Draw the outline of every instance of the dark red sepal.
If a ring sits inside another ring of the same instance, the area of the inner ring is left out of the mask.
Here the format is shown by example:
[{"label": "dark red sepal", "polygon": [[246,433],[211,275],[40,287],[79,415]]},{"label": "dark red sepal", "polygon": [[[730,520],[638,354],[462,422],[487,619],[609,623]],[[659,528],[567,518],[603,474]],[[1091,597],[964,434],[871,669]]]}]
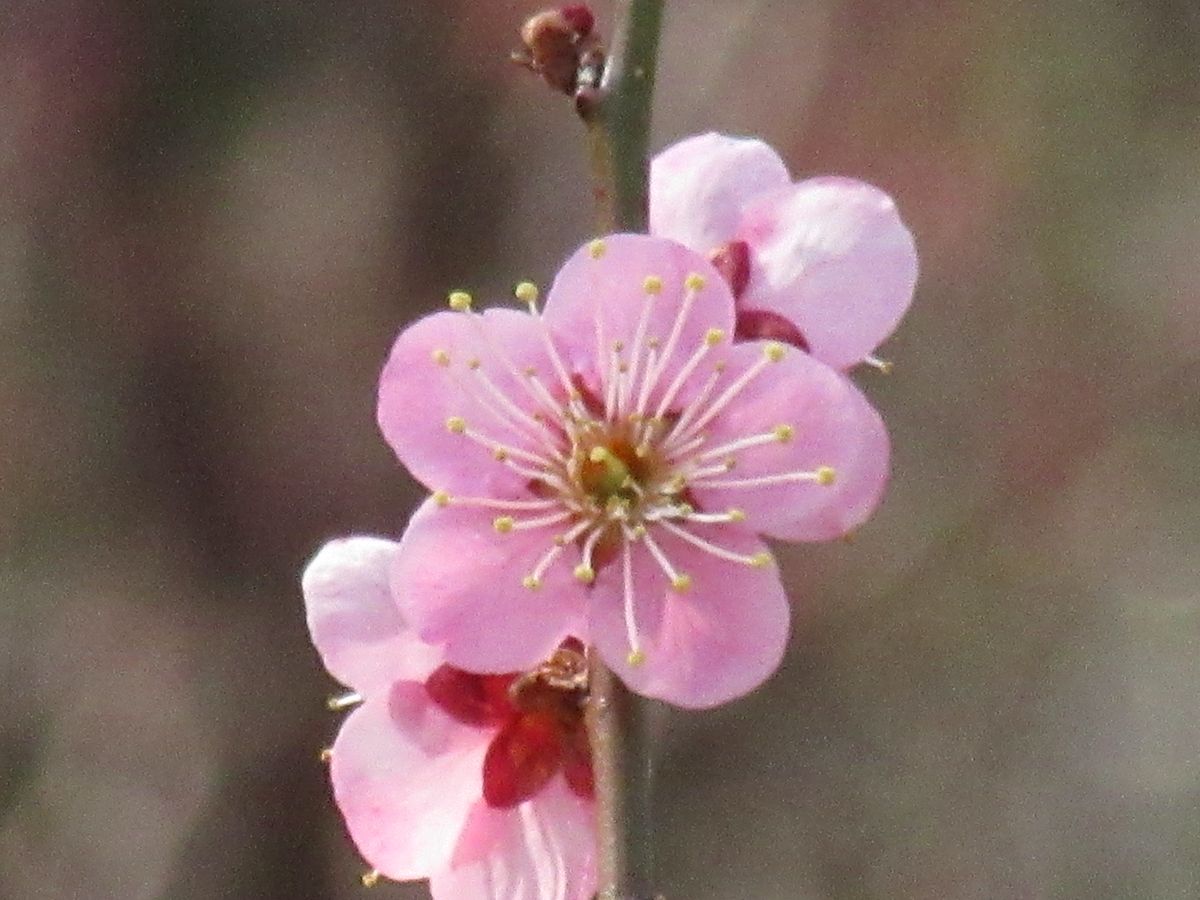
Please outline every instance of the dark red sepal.
[{"label": "dark red sepal", "polygon": [[508,687],[515,678],[516,674],[483,675],[468,672],[443,664],[426,679],[425,687],[431,699],[448,714],[461,723],[478,726],[499,725],[515,712],[508,697]]},{"label": "dark red sepal", "polygon": [[734,240],[714,249],[709,255],[710,262],[727,281],[736,300],[742,296],[749,282],[751,273],[751,258],[748,243]]},{"label": "dark red sepal", "polygon": [[594,799],[595,795],[594,775],[591,760],[591,752],[586,731],[581,724],[564,736],[563,772],[568,785],[575,794],[585,799]]},{"label": "dark red sepal", "polygon": [[559,725],[552,716],[536,713],[527,713],[513,719],[502,727],[489,746],[483,762],[483,792],[486,803],[493,808],[509,809],[530,798],[543,788],[562,766],[563,756]]},{"label": "dark red sepal", "polygon": [[811,352],[809,344],[801,331],[789,320],[773,312],[762,310],[738,310],[735,327],[735,339],[740,340],[766,339],[785,342],[797,347],[806,352]]},{"label": "dark red sepal", "polygon": [[559,11],[563,18],[571,27],[579,38],[588,37],[593,31],[595,24],[594,14],[587,4],[569,4],[561,7]]}]

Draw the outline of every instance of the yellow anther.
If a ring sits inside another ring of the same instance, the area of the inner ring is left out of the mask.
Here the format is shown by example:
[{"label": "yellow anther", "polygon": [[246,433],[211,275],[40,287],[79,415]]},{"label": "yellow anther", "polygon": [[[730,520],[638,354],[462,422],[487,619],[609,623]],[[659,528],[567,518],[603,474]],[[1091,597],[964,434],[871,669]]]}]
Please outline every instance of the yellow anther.
[{"label": "yellow anther", "polygon": [[678,593],[685,593],[689,591],[692,585],[692,579],[689,575],[681,573],[676,576],[672,579],[672,589]]},{"label": "yellow anther", "polygon": [[376,886],[380,879],[381,875],[378,870],[372,870],[361,875],[361,884],[366,888],[371,888]]},{"label": "yellow anther", "polygon": [[457,434],[461,434],[465,433],[466,427],[466,421],[461,417],[453,416],[446,419],[446,428],[452,433]]},{"label": "yellow anther", "polygon": [[834,468],[829,466],[819,466],[816,471],[816,477],[817,483],[823,486],[829,486],[835,483],[836,477],[836,472]]},{"label": "yellow anther", "polygon": [[854,544],[857,539],[857,531],[851,530],[842,535],[841,541],[846,544]]},{"label": "yellow anther", "polygon": [[591,566],[584,564],[580,564],[574,568],[574,577],[582,583],[589,584],[593,582],[595,578],[595,571]]},{"label": "yellow anther", "polygon": [[723,341],[726,335],[725,330],[713,327],[707,330],[704,340],[706,345],[710,347],[714,347]]},{"label": "yellow anther", "polygon": [[325,747],[320,750],[318,756],[319,760],[323,763],[329,763],[333,757],[332,748]]},{"label": "yellow anther", "polygon": [[524,577],[521,584],[528,590],[535,591],[539,589],[542,585],[541,579],[531,574]]},{"label": "yellow anther", "polygon": [[644,524],[637,524],[631,529],[631,533],[634,539],[639,539],[645,536],[647,530]]},{"label": "yellow anther", "polygon": [[889,375],[893,372],[894,364],[891,360],[884,360],[880,359],[877,367],[880,372],[885,375]]},{"label": "yellow anther", "polygon": [[652,349],[659,349],[661,346],[661,342],[659,338],[655,337],[649,337],[646,342],[647,346]]},{"label": "yellow anther", "polygon": [[467,367],[473,371],[478,370],[481,366],[481,361],[476,357],[471,357],[467,362]]},{"label": "yellow anther", "polygon": [[619,353],[623,351],[625,347],[624,341],[618,340],[613,342],[612,348],[615,353]]},{"label": "yellow anther", "polygon": [[523,371],[524,375],[530,378],[536,377],[538,373],[537,368],[531,365],[524,368]]},{"label": "yellow anther", "polygon": [[663,284],[662,280],[659,276],[651,275],[645,278],[643,284],[644,292],[650,295],[656,295],[660,294],[663,288]]},{"label": "yellow anther", "polygon": [[635,456],[638,458],[646,458],[650,452],[650,446],[646,443],[640,443],[635,449]]},{"label": "yellow anther", "polygon": [[606,243],[601,239],[596,239],[589,243],[588,247],[588,251],[592,259],[599,259],[604,256],[607,249]]},{"label": "yellow anther", "polygon": [[725,372],[727,367],[727,361],[721,361],[716,363],[713,368],[715,372],[719,374]]},{"label": "yellow anther", "polygon": [[600,463],[609,458],[611,454],[607,447],[601,446],[596,446],[591,449],[588,456],[591,462],[596,463]]},{"label": "yellow anther", "polygon": [[793,439],[795,431],[793,426],[786,424],[780,424],[773,429],[773,433],[776,439],[783,443],[789,442]]},{"label": "yellow anther", "polygon": [[749,566],[756,568],[765,568],[771,564],[772,558],[769,552],[763,551],[756,554],[749,559]]},{"label": "yellow anther", "polygon": [[730,508],[727,513],[731,522],[742,522],[746,520],[747,516],[746,512],[744,510],[737,508]]},{"label": "yellow anther", "polygon": [[703,289],[706,284],[706,279],[701,275],[697,273],[690,273],[685,280],[685,287],[690,291],[697,292]]},{"label": "yellow anther", "polygon": [[764,354],[767,359],[772,362],[778,362],[783,359],[786,354],[786,346],[777,342],[770,342],[764,346]]},{"label": "yellow anther", "polygon": [[452,310],[461,312],[471,309],[473,302],[472,296],[468,293],[464,291],[454,291],[449,294],[448,299],[449,306]]},{"label": "yellow anther", "polygon": [[627,656],[627,661],[629,665],[636,667],[643,665],[646,660],[646,653],[640,649],[633,649]]},{"label": "yellow anther", "polygon": [[492,451],[493,458],[500,462],[506,462],[509,458],[509,452],[502,447],[495,447]]},{"label": "yellow anther", "polygon": [[523,281],[516,285],[514,291],[514,295],[516,299],[532,306],[537,302],[539,295],[538,287],[530,281]]},{"label": "yellow anther", "polygon": [[506,534],[512,531],[515,523],[512,517],[508,516],[500,516],[493,519],[493,528],[499,533]]},{"label": "yellow anther", "polygon": [[677,506],[677,512],[683,516],[690,516],[695,512],[695,508],[690,504],[686,503],[682,503]]},{"label": "yellow anther", "polygon": [[438,507],[445,508],[451,503],[451,495],[447,492],[443,490],[437,490],[432,495],[432,499]]},{"label": "yellow anther", "polygon": [[433,360],[437,365],[445,367],[450,366],[451,360],[449,353],[444,349],[438,348],[433,351],[431,355]]}]

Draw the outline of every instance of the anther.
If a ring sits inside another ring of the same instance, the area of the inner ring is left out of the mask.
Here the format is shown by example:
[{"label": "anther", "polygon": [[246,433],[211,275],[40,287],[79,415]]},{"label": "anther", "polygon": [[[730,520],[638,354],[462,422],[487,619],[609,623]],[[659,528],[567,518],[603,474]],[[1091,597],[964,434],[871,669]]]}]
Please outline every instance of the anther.
[{"label": "anther", "polygon": [[452,310],[460,312],[470,310],[472,306],[473,300],[470,294],[464,291],[454,291],[449,294],[448,299],[449,306]]},{"label": "anther", "polygon": [[882,375],[890,375],[894,369],[894,365],[892,361],[882,359],[871,355],[865,356],[863,362],[879,371]]},{"label": "anther", "polygon": [[500,462],[508,461],[509,455],[508,451],[501,447],[495,447],[492,452],[493,458]]},{"label": "anther", "polygon": [[764,568],[770,565],[772,561],[770,553],[763,551],[753,555],[749,560],[749,565],[754,568]]},{"label": "anther", "polygon": [[334,712],[346,709],[361,703],[363,699],[361,695],[355,692],[351,692],[345,694],[329,697],[326,702],[326,709]]},{"label": "anther", "polygon": [[778,441],[785,443],[789,442],[793,439],[795,431],[793,426],[785,424],[777,425],[772,431]]},{"label": "anther", "polygon": [[496,532],[502,534],[506,534],[512,531],[515,523],[513,518],[509,516],[498,516],[493,521],[493,526]]},{"label": "anther", "polygon": [[327,747],[320,750],[318,756],[319,760],[323,763],[329,763],[332,759],[333,753],[331,748]]},{"label": "anther", "polygon": [[646,653],[640,649],[635,649],[630,651],[627,657],[627,661],[630,666],[638,667],[644,664],[646,660]]},{"label": "anther", "polygon": [[470,370],[475,371],[481,367],[481,363],[480,359],[476,357],[473,357],[467,360],[467,366]]},{"label": "anther", "polygon": [[710,347],[718,345],[725,337],[725,330],[713,327],[707,330],[704,339],[705,344]]},{"label": "anther", "polygon": [[533,591],[539,590],[542,584],[541,579],[540,579],[533,575],[526,575],[522,581],[522,585],[527,589]]},{"label": "anther", "polygon": [[610,452],[605,446],[597,446],[592,448],[589,454],[590,461],[594,463],[601,463],[612,455]]},{"label": "anther", "polygon": [[645,525],[639,523],[632,528],[630,532],[633,539],[639,539],[645,536],[647,531]]},{"label": "anther", "polygon": [[747,516],[746,512],[744,510],[737,508],[730,508],[727,513],[731,522],[742,522],[746,520]]},{"label": "anther", "polygon": [[372,870],[363,874],[360,880],[363,887],[368,888],[375,887],[379,882],[381,875],[378,870]]},{"label": "anther", "polygon": [[678,593],[685,593],[689,591],[692,585],[692,579],[689,574],[681,573],[672,578],[672,589]]},{"label": "anther", "polygon": [[446,428],[452,433],[461,435],[465,433],[466,429],[466,421],[461,417],[453,416],[446,419]]},{"label": "anther", "polygon": [[438,507],[443,508],[447,507],[451,501],[451,495],[447,492],[443,490],[433,492],[432,499]]},{"label": "anther", "polygon": [[836,471],[833,467],[827,466],[819,466],[816,470],[816,479],[817,483],[823,486],[829,486],[835,483],[836,477]]},{"label": "anther", "polygon": [[767,359],[772,362],[778,362],[782,360],[786,354],[786,348],[783,344],[776,342],[769,342],[764,347],[764,354]]},{"label": "anther", "polygon": [[687,290],[697,292],[703,289],[706,284],[706,279],[701,275],[697,273],[690,273],[686,278],[684,283]]},{"label": "anther", "polygon": [[581,582],[585,584],[589,584],[593,582],[595,578],[595,571],[591,566],[584,564],[580,564],[574,568],[574,577]]},{"label": "anther", "polygon": [[661,278],[657,276],[651,275],[645,278],[643,284],[644,291],[649,295],[656,295],[660,294],[663,288],[663,283]]},{"label": "anther", "polygon": [[588,247],[588,251],[592,259],[599,259],[604,256],[607,249],[606,243],[601,239],[596,239],[589,243]]},{"label": "anther", "polygon": [[539,292],[537,286],[531,282],[527,281],[523,281],[516,285],[514,291],[514,295],[516,299],[532,307],[536,304],[539,296]]},{"label": "anther", "polygon": [[440,366],[447,367],[452,362],[449,354],[445,349],[439,348],[432,351],[431,355],[433,362]]}]

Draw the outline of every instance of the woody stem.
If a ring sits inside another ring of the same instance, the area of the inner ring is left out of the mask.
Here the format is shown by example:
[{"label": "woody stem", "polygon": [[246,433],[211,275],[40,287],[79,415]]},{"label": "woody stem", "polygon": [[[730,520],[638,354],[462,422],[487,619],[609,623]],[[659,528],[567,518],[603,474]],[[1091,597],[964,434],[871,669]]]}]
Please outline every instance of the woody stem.
[{"label": "woody stem", "polygon": [[[654,825],[652,813],[652,758],[648,726],[649,702],[635,694],[592,652],[591,657],[591,688],[587,723],[595,773],[598,825],[598,900],[656,900],[654,873]],[[617,30],[597,95],[583,112],[588,131],[599,232],[646,232],[648,212],[647,168],[652,99],[665,0],[618,0]]]}]

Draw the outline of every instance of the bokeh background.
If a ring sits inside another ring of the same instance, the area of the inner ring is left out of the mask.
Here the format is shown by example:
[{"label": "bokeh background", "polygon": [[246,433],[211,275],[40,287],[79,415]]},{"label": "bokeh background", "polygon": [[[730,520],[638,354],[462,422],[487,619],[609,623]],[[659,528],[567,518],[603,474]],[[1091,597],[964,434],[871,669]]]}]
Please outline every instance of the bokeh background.
[{"label": "bokeh background", "polygon": [[[337,729],[322,700],[335,689],[306,640],[297,575],[321,541],[346,532],[398,533],[419,495],[373,426],[374,381],[395,331],[461,285],[497,299],[522,277],[545,282],[590,226],[583,142],[567,103],[505,61],[520,20],[538,4],[501,0],[7,0],[0,10],[0,778],[0,898],[151,900],[360,898],[362,869],[331,803],[317,752]],[[971,2],[674,0],[668,14],[654,146],[708,128],[764,136],[800,174],[839,173],[871,180],[893,193],[917,237],[923,268],[914,311],[883,351],[895,374],[858,373],[895,437],[895,481],[885,506],[854,543],[785,548],[781,561],[798,609],[793,648],[779,675],[753,697],[709,714],[663,714],[658,802],[663,888],[670,900],[816,900],[820,898],[1200,898],[1200,8],[1192,0]],[[423,898],[424,888],[381,884],[372,897]]]}]

